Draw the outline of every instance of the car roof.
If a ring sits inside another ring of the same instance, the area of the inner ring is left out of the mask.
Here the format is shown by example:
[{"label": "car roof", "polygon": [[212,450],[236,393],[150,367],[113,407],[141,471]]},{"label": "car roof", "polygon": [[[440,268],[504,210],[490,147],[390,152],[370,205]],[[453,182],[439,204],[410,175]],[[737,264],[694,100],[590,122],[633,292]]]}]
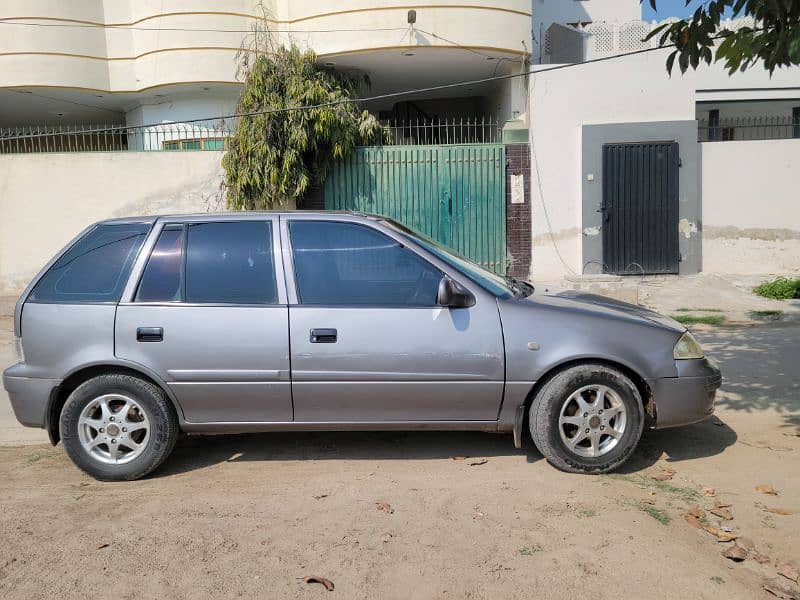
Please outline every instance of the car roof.
[{"label": "car roof", "polygon": [[97,224],[124,224],[147,223],[152,224],[158,221],[218,221],[235,220],[243,218],[254,219],[260,217],[287,216],[318,217],[325,218],[346,216],[372,220],[385,218],[379,215],[353,211],[317,211],[295,210],[277,210],[275,211],[236,211],[212,213],[190,213],[124,217],[102,220]]}]

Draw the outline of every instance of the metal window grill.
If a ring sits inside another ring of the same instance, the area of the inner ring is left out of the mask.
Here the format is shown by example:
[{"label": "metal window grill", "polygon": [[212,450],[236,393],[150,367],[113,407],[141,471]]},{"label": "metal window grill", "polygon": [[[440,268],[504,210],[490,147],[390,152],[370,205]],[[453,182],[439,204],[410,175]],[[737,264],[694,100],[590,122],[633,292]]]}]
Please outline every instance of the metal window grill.
[{"label": "metal window grill", "polygon": [[698,121],[698,141],[703,142],[759,140],[800,138],[800,112],[794,111],[792,116],[769,116],[726,118],[703,120]]}]

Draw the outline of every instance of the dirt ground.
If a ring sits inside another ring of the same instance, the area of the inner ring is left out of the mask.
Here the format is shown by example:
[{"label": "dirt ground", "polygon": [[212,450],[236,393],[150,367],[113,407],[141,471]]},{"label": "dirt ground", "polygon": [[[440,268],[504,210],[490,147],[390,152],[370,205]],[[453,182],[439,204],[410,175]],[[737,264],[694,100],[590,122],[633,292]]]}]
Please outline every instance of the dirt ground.
[{"label": "dirt ground", "polygon": [[[58,446],[0,447],[0,597],[8,599],[115,595],[119,598],[577,598],[774,598],[763,585],[800,599],[800,585],[777,573],[784,563],[800,569],[800,365],[797,354],[800,326],[773,326],[710,329],[699,334],[710,353],[721,361],[726,378],[716,417],[700,425],[647,434],[633,460],[618,474],[597,477],[566,475],[550,467],[534,449],[514,450],[510,436],[473,433],[345,433],[248,435],[183,439],[164,467],[149,479],[132,483],[98,483],[74,468]],[[721,555],[733,545],[689,524],[683,515],[695,505],[705,510],[702,525],[730,528],[749,555],[737,564]],[[302,580],[309,574],[333,580],[334,592]],[[717,503],[730,504],[731,521],[706,512]],[[676,471],[668,481],[651,479],[666,469]],[[778,495],[758,493],[755,487],[773,485]],[[387,513],[376,505],[379,501],[392,505]],[[794,514],[782,515],[767,510],[777,508]]]}]

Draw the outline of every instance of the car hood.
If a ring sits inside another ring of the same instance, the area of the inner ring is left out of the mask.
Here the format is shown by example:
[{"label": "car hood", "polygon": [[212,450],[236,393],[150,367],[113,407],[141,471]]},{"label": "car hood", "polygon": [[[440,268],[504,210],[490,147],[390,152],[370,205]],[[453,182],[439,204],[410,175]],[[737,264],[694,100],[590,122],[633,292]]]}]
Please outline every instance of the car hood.
[{"label": "car hood", "polygon": [[567,311],[573,311],[592,314],[596,316],[622,320],[630,322],[638,322],[646,325],[660,327],[680,334],[686,331],[685,327],[673,319],[660,314],[650,309],[599,295],[570,290],[555,294],[547,293],[536,293],[527,299],[533,303]]}]

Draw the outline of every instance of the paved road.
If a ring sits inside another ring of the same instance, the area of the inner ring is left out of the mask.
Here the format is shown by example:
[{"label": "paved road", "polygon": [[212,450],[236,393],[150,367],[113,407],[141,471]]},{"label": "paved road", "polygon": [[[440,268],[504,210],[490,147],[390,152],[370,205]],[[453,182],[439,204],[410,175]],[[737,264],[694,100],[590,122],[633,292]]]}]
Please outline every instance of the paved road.
[{"label": "paved road", "polygon": [[[800,429],[800,373],[798,369],[797,349],[800,338],[800,324],[774,325],[706,330],[696,333],[711,355],[721,363],[725,379],[722,394],[718,402],[718,410],[735,421],[746,416],[748,420],[773,419],[777,416],[782,419],[784,427]],[[47,442],[47,436],[43,431],[19,426],[14,417],[5,391],[0,389],[0,445],[15,445]],[[9,331],[9,320],[3,319],[0,324],[0,367],[4,368],[13,362],[12,337]]]}]

